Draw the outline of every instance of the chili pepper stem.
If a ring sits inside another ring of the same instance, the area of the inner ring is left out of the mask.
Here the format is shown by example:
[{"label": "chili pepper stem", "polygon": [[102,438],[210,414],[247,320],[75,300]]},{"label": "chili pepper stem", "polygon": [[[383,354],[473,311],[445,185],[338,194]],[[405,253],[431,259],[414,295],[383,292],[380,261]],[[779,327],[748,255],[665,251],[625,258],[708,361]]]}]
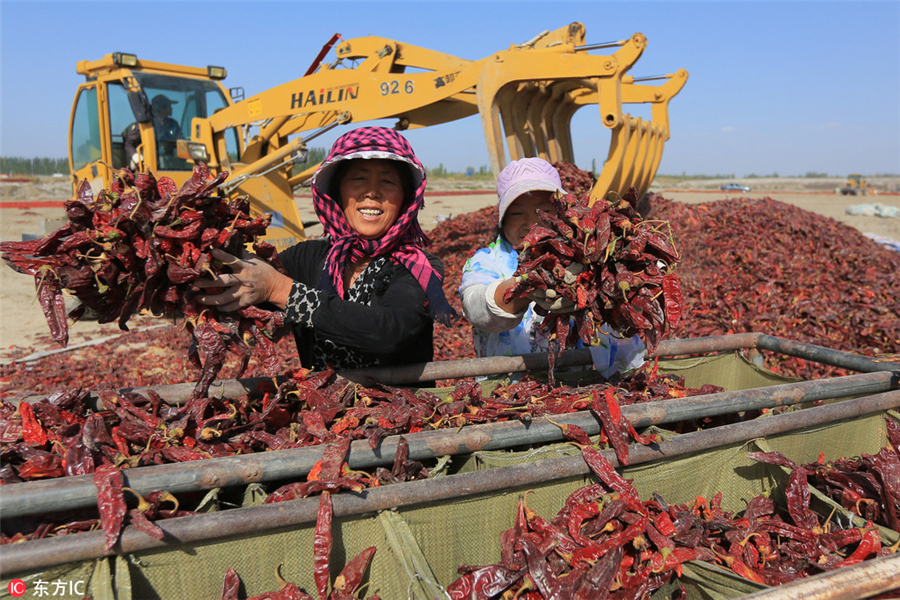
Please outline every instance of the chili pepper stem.
[{"label": "chili pepper stem", "polygon": [[523,579],[523,583],[521,587],[517,590],[515,594],[510,600],[518,600],[523,593],[531,591],[536,589],[535,585],[532,580],[530,576],[526,574],[526,575]]},{"label": "chili pepper stem", "polygon": [[435,405],[434,409],[429,418],[429,420],[430,420],[434,419],[439,407],[443,405],[448,404],[452,402],[452,399],[448,397],[444,399]]},{"label": "chili pepper stem", "polygon": [[44,284],[45,278],[47,277],[48,271],[56,275],[55,271],[48,265],[43,265],[40,269],[41,274],[41,278],[36,286],[36,290],[35,295],[31,302],[37,300],[40,290]]},{"label": "chili pepper stem", "polygon": [[822,529],[822,533],[829,533],[831,530],[831,520],[837,509],[837,507],[833,507],[831,512],[826,519],[824,524],[821,529]]},{"label": "chili pepper stem", "polygon": [[285,563],[282,562],[277,565],[275,572],[276,578],[279,584],[280,588],[284,588],[289,583],[281,576],[281,569]]},{"label": "chili pepper stem", "polygon": [[877,503],[875,500],[868,498],[860,498],[855,504],[856,511],[857,515],[861,515],[864,513],[860,509],[860,504],[870,504],[877,507]]},{"label": "chili pepper stem", "polygon": [[[356,593],[358,598],[364,598],[365,596],[364,591],[368,589],[372,584],[371,580],[359,586]],[[410,586],[413,584],[410,582]]]},{"label": "chili pepper stem", "polygon": [[122,490],[127,491],[134,495],[138,500],[138,505],[137,509],[142,512],[145,512],[151,508],[150,503],[137,491],[132,488],[123,485]]}]

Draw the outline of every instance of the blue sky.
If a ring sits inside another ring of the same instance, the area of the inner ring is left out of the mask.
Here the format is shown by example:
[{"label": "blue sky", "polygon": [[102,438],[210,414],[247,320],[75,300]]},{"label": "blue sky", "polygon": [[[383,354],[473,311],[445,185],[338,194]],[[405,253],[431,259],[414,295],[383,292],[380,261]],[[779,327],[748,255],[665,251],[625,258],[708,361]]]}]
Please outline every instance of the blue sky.
[{"label": "blue sky", "polygon": [[[900,1],[862,2],[529,2],[389,2],[57,2],[1,0],[0,5],[0,156],[65,156],[69,115],[76,88],[84,79],[75,72],[75,62],[122,50],[147,59],[197,66],[220,65],[228,68],[227,86],[241,86],[249,96],[301,76],[330,36],[339,32],[345,39],[375,35],[475,60],[576,20],[585,24],[588,44],[624,39],[639,31],[647,37],[649,45],[630,74],[643,77],[687,69],[689,81],[670,105],[671,134],[658,172],[664,174],[802,175],[814,171],[840,176],[850,173],[900,173]],[[478,118],[406,133],[425,165],[457,170],[489,164]],[[581,168],[601,167],[609,147],[609,136],[591,107],[580,110],[574,121],[576,162]],[[329,145],[337,135],[317,139],[314,145]]]}]

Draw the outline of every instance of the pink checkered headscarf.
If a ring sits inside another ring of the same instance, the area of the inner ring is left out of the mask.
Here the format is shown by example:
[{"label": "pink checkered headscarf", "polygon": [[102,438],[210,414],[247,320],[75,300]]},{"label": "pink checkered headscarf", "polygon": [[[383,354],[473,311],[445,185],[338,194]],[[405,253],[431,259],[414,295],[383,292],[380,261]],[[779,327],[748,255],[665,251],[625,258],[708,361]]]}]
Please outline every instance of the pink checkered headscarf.
[{"label": "pink checkered headscarf", "polygon": [[[348,132],[336,140],[330,152],[312,178],[312,188],[315,210],[332,245],[326,258],[326,268],[322,278],[328,288],[333,288],[342,299],[345,294],[342,276],[343,269],[348,260],[353,262],[367,256],[385,256],[408,269],[426,293],[431,312],[436,319],[447,325],[456,313],[449,304],[443,291],[441,275],[431,265],[422,249],[429,241],[418,221],[418,214],[424,205],[424,192],[426,185],[426,173],[408,141],[394,130],[383,127],[363,127]],[[408,165],[415,189],[412,202],[405,205],[397,220],[381,238],[369,241],[350,227],[337,199],[330,198],[329,192],[339,162],[350,159],[383,159],[400,161]]]}]

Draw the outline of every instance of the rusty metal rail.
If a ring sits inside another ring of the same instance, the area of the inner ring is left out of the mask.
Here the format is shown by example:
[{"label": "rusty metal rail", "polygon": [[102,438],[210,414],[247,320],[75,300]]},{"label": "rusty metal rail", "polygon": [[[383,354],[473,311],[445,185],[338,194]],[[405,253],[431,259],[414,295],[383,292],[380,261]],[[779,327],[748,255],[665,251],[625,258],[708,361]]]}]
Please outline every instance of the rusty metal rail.
[{"label": "rusty metal rail", "polygon": [[739,600],[860,600],[891,591],[900,590],[900,553],[865,561],[858,564],[813,576],[747,595],[742,596]]},{"label": "rusty metal rail", "polygon": [[[362,383],[373,380],[389,385],[502,374],[506,373],[547,370],[548,353],[531,353],[522,355],[444,361],[378,369],[365,369],[341,372],[341,375],[352,381]],[[760,334],[756,333],[748,333],[680,340],[668,340],[660,342],[655,355],[661,357],[733,351],[748,348],[755,348]],[[592,359],[589,348],[565,350],[556,358],[555,369],[592,365]]]},{"label": "rusty metal rail", "polygon": [[[568,457],[368,489],[359,494],[343,493],[333,496],[334,516],[340,518],[432,502],[440,502],[500,491],[518,490],[548,482],[589,475],[590,471],[581,456]],[[846,401],[686,434],[652,446],[631,445],[629,456],[630,466],[745,442],[754,439],[821,425],[900,407],[900,391],[893,391]],[[259,534],[266,531],[315,523],[319,499],[314,497],[285,502],[157,521],[165,533],[164,539],[158,540],[129,526],[122,531],[117,551],[124,554],[185,544],[198,544],[224,538]],[[95,531],[0,546],[0,569],[4,578],[22,572],[33,572],[64,563],[95,559],[106,555],[104,531]],[[615,465],[616,461],[613,451],[604,451],[604,455]]]},{"label": "rusty metal rail", "polygon": [[764,334],[758,334],[756,345],[757,349],[770,351],[820,363],[860,372],[868,372],[890,370],[900,370],[900,362],[877,362],[870,358],[856,354],[832,349],[825,347],[795,341]]},{"label": "rusty metal rail", "polygon": [[[676,340],[661,341],[653,357],[670,357],[735,351],[745,349],[768,350],[854,371],[865,372],[900,370],[900,363],[894,362],[879,363],[865,356],[789,340],[755,332],[747,333]],[[526,355],[436,362],[385,369],[361,370],[342,372],[341,375],[353,381],[364,383],[371,379],[390,385],[535,370],[546,370],[548,362],[547,353],[535,353]],[[562,352],[556,361],[556,368],[591,365],[592,361],[589,349],[575,349]]]},{"label": "rusty metal rail", "polygon": [[[876,372],[837,378],[802,382],[622,406],[622,413],[636,428],[667,424],[727,414],[787,406],[821,400],[878,393],[900,388],[900,373]],[[195,492],[215,488],[304,477],[321,457],[322,445],[301,448],[123,470],[127,486],[142,494],[161,489],[174,493]],[[553,443],[564,440],[560,428],[541,417],[528,424],[516,420],[469,426],[458,430],[438,430],[404,435],[409,444],[410,459],[422,461],[444,456],[530,445]],[[93,506],[97,501],[96,490],[91,475],[84,475],[3,486],[0,490],[0,513],[5,518]],[[374,451],[365,440],[353,441],[348,457],[350,469],[368,469],[392,464],[400,436],[390,436]],[[579,425],[590,435],[600,434],[600,424],[590,411],[552,416],[558,422]]]},{"label": "rusty metal rail", "polygon": [[[745,349],[765,350],[793,356],[859,372],[900,371],[900,362],[877,362],[869,357],[789,340],[755,332],[675,340],[665,340],[660,343],[654,356],[669,357],[729,352]],[[503,374],[517,372],[547,370],[548,353],[533,353],[522,355],[433,362],[387,368],[341,371],[340,375],[354,382],[365,384],[374,380],[386,385],[407,385],[431,381]],[[260,377],[238,380],[218,380],[210,387],[209,394],[232,399],[243,394],[254,395],[260,381],[273,382],[277,385],[284,381],[283,376],[272,378]],[[143,393],[152,388],[168,404],[182,404],[188,400],[195,387],[194,382],[157,386],[126,388],[119,391]],[[562,352],[556,361],[556,369],[592,365],[589,349],[573,349]],[[93,391],[86,403],[94,408],[98,406],[97,394]],[[29,396],[24,401],[33,402],[43,400],[46,396]]]}]

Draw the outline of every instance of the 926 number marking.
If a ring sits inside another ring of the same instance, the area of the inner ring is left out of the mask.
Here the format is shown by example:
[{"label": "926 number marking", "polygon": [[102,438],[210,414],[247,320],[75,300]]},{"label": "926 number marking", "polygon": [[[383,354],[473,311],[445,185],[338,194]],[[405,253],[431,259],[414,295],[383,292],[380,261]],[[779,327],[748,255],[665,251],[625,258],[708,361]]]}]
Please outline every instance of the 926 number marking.
[{"label": "926 number marking", "polygon": [[389,82],[384,82],[380,85],[381,93],[383,96],[403,93],[410,94],[414,92],[414,83],[410,80],[405,81],[401,91],[401,84],[399,80],[393,80]]}]

